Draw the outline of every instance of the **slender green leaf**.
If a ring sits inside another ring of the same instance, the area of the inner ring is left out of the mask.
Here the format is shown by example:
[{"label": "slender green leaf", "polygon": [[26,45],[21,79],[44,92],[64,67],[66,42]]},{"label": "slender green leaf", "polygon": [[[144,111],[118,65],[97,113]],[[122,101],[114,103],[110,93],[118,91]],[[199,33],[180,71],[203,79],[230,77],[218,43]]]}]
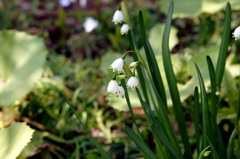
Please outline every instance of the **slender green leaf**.
[{"label": "slender green leaf", "polygon": [[[144,78],[144,72],[141,67],[137,67],[137,70],[138,74],[141,87],[144,97],[147,102],[148,104],[149,102],[148,93],[146,85]],[[140,64],[144,66],[144,63],[142,59],[140,57],[140,60],[138,54],[139,54],[137,49],[134,43],[133,37],[134,35],[132,31],[133,30],[130,30],[129,35],[129,41],[131,49],[135,51],[137,54],[138,55],[134,54],[133,53],[133,57],[134,61],[139,61],[142,63]]]},{"label": "slender green leaf", "polygon": [[[202,129],[203,133],[203,134],[206,138],[212,150],[214,156],[213,157],[214,159],[218,159],[219,157],[215,147],[212,143],[208,135],[206,134],[205,133]],[[222,157],[224,157],[223,155]]]},{"label": "slender green leaf", "polygon": [[144,152],[152,159],[157,159],[156,155],[152,152],[152,151],[141,139],[138,135],[133,132],[135,131],[133,131],[128,127],[126,125],[125,130],[125,131],[129,137],[133,140],[138,147]]},{"label": "slender green leaf", "polygon": [[134,115],[131,103],[128,92],[126,85],[126,84],[125,80],[122,80],[121,83],[125,91],[125,97],[128,107],[134,123],[134,125],[136,129],[139,136],[140,138],[141,136],[141,135],[138,127],[136,121],[135,115]]},{"label": "slender green leaf", "polygon": [[229,139],[227,151],[227,157],[228,159],[232,159],[233,158],[234,148],[234,140],[236,136],[238,128],[238,126],[236,126],[233,131]]},{"label": "slender green leaf", "polygon": [[185,151],[187,158],[191,159],[192,158],[192,154],[191,150],[185,122],[182,106],[180,99],[179,90],[178,92],[177,84],[174,73],[171,61],[169,47],[169,39],[171,23],[173,10],[173,2],[170,3],[170,4],[168,13],[165,27],[164,32],[162,43],[163,49],[162,54],[163,58],[163,62],[166,75],[169,88],[172,100],[173,106],[175,112],[176,120],[177,120],[185,150]]},{"label": "slender green leaf", "polygon": [[151,127],[153,131],[153,132],[166,146],[172,153],[177,159],[179,159],[183,158],[182,154],[180,153],[178,153],[177,149],[176,151],[174,147],[167,137],[164,131],[162,130],[164,130],[162,126],[162,129],[160,129],[157,127],[153,125]]},{"label": "slender green leaf", "polygon": [[194,94],[194,117],[195,133],[197,147],[197,151],[199,155],[200,149],[200,131],[199,127],[200,123],[200,115],[199,100],[198,89],[199,88],[195,87]]},{"label": "slender green leaf", "polygon": [[204,157],[204,153],[211,147],[209,146],[208,146],[204,148],[199,155],[198,159],[202,159]]},{"label": "slender green leaf", "polygon": [[[200,71],[197,65],[195,65],[197,72],[199,80],[200,87],[201,93],[202,110],[203,116],[203,130],[204,134],[205,134],[211,138],[211,128],[210,123],[209,108],[208,102],[207,95],[203,79]],[[203,140],[203,147],[209,146],[208,145],[206,137]]]},{"label": "slender green leaf", "polygon": [[238,124],[240,109],[240,87],[239,89],[238,96],[238,100],[237,111],[235,123],[235,127],[230,137],[228,144],[227,155],[228,159],[232,159],[234,151],[234,140],[236,136],[238,128]]},{"label": "slender green leaf", "polygon": [[209,72],[210,79],[211,83],[211,102],[210,111],[214,118],[215,120],[216,118],[217,109],[216,100],[216,95],[215,95],[217,90],[216,79],[216,75],[212,61],[210,57],[211,56],[207,56],[207,61]]},{"label": "slender green leaf", "polygon": [[231,6],[229,2],[228,2],[226,7],[226,11],[224,24],[224,28],[222,36],[222,39],[219,52],[218,60],[216,70],[216,82],[219,88],[220,88],[221,82],[222,82],[222,78],[224,73],[226,60],[228,50],[229,42],[231,27]]},{"label": "slender green leaf", "polygon": [[[213,121],[215,124],[216,120],[217,111],[216,98],[216,94],[215,96],[217,89],[216,80],[216,76],[212,60],[211,60],[210,56],[208,56],[206,57],[208,66],[209,73],[211,84],[211,101],[210,105],[209,110],[213,117]],[[212,137],[212,141],[215,146],[216,144],[216,137],[218,136],[214,135]],[[212,127],[212,133],[215,134],[217,133],[215,127]]]},{"label": "slender green leaf", "polygon": [[140,10],[139,14],[139,18],[141,34],[141,37],[144,48],[148,63],[149,71],[150,69],[151,76],[157,89],[158,93],[162,99],[165,105],[167,105],[166,98],[165,90],[164,87],[162,79],[158,65],[156,60],[155,55],[146,37],[145,26],[143,18],[142,10],[141,12]]},{"label": "slender green leaf", "polygon": [[157,113],[160,113],[156,115],[158,116],[158,117],[162,123],[167,134],[172,144],[173,144],[176,150],[177,148],[180,152],[179,143],[178,144],[177,140],[172,127],[169,119],[167,115],[166,105],[165,107],[164,104],[161,98],[157,92],[155,85],[154,85],[152,80],[150,79],[151,84],[154,92],[156,96],[157,100],[158,109]]},{"label": "slender green leaf", "polygon": [[132,28],[129,15],[127,7],[126,3],[127,4],[125,1],[122,1],[121,4],[121,9],[123,13],[125,22],[129,25],[129,28]]}]

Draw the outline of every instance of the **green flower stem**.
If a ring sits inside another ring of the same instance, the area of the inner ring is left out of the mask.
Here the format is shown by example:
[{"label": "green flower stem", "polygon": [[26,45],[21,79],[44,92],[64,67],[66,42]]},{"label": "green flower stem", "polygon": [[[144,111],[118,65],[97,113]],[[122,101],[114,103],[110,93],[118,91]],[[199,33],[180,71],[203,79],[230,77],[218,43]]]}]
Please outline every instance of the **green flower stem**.
[{"label": "green flower stem", "polygon": [[[141,67],[138,66],[136,69],[137,69],[137,71],[139,78],[140,83],[144,96],[145,100],[149,103],[148,91],[147,90],[146,84],[144,78],[144,72]],[[137,52],[137,50],[134,40],[134,35],[131,29],[129,32],[129,41],[131,49],[135,51],[133,52]],[[133,57],[134,61],[140,61],[143,66],[144,66],[145,62],[137,57],[140,57],[135,54],[133,54]]]},{"label": "green flower stem", "polygon": [[169,88],[171,96],[176,119],[177,120],[184,147],[185,148],[186,158],[191,159],[192,159],[192,152],[190,147],[189,138],[187,132],[186,125],[183,112],[182,106],[179,93],[177,86],[177,84],[174,73],[171,61],[169,47],[169,39],[171,23],[173,11],[173,2],[171,2],[169,8],[166,22],[164,32],[162,43],[162,50],[163,62],[166,75]]},{"label": "green flower stem", "polygon": [[134,114],[133,111],[131,103],[129,97],[128,90],[127,89],[125,80],[121,80],[122,85],[125,91],[125,97],[128,107],[134,123],[134,125],[137,131],[138,136],[142,139],[141,134],[137,125],[136,119]]}]

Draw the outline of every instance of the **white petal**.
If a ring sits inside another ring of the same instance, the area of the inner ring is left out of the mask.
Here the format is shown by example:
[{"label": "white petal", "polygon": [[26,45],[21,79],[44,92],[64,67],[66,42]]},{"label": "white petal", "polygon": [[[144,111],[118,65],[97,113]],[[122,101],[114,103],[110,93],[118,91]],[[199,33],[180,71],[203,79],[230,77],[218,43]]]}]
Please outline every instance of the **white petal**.
[{"label": "white petal", "polygon": [[124,17],[122,11],[118,10],[114,13],[113,20],[112,20],[115,24],[122,23],[124,21]]},{"label": "white petal", "polygon": [[119,58],[115,60],[110,66],[111,69],[113,69],[113,72],[118,71],[119,73],[123,71],[123,67],[124,63],[122,58]]},{"label": "white petal", "polygon": [[120,31],[121,33],[121,35],[126,34],[127,34],[129,30],[129,26],[127,24],[123,24]]},{"label": "white petal", "polygon": [[127,83],[128,89],[130,87],[133,91],[137,86],[138,88],[139,84],[138,79],[134,76],[130,77],[130,78]]},{"label": "white petal", "polygon": [[233,33],[233,36],[235,39],[236,40],[240,39],[240,26],[238,27],[237,27]]},{"label": "white petal", "polygon": [[117,98],[119,96],[123,98],[124,98],[125,94],[125,91],[123,87],[121,86],[119,86],[119,93],[117,94]]},{"label": "white petal", "polygon": [[107,93],[109,93],[111,95],[118,94],[119,92],[119,87],[117,82],[115,81],[117,80],[111,80],[108,85],[107,89]]}]

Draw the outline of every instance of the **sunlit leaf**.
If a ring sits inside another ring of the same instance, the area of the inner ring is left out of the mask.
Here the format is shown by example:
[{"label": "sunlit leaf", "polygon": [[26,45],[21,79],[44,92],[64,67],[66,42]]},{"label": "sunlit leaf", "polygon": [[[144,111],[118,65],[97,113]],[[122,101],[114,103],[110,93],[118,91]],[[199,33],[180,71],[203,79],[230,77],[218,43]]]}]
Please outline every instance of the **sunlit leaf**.
[{"label": "sunlit leaf", "polygon": [[40,78],[42,73],[42,69],[45,62],[45,58],[47,52],[42,39],[36,36],[29,35],[23,32],[13,31],[0,31],[0,41],[1,45],[0,52],[0,80],[3,82],[0,86],[0,105],[7,106],[13,104],[17,100],[21,100],[26,94],[30,92],[34,85],[34,82]]},{"label": "sunlit leaf", "polygon": [[0,150],[0,158],[3,159],[12,159],[16,158],[31,139],[33,134],[34,130],[32,129],[24,123],[13,123],[8,127],[0,130],[0,141],[1,145]]}]

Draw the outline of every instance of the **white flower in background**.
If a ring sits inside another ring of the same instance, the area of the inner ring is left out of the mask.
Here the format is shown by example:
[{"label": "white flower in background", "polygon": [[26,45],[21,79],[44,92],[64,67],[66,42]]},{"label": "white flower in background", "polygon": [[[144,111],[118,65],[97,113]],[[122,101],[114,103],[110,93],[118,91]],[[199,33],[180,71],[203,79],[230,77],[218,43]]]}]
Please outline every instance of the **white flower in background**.
[{"label": "white flower in background", "polygon": [[118,98],[119,96],[123,98],[125,97],[125,91],[123,87],[121,86],[119,86],[119,93],[117,95]]},{"label": "white flower in background", "polygon": [[79,0],[79,5],[83,8],[85,8],[87,5],[87,0]]},{"label": "white flower in background", "polygon": [[77,0],[59,0],[59,3],[61,7],[67,7],[72,3],[76,1]]},{"label": "white flower in background", "polygon": [[118,73],[121,73],[123,70],[124,62],[122,58],[119,58],[117,59],[111,64],[109,68],[113,69],[113,72],[118,71]]},{"label": "white flower in background", "polygon": [[121,35],[127,34],[129,30],[129,28],[128,24],[123,24],[120,31],[121,33]]},{"label": "white flower in background", "polygon": [[83,26],[85,30],[85,32],[89,33],[93,30],[98,27],[98,21],[96,20],[92,17],[88,17],[85,19],[85,23],[84,21]]},{"label": "white flower in background", "polygon": [[128,81],[127,83],[127,87],[133,89],[131,90],[135,90],[136,86],[138,88],[139,87],[139,83],[137,78],[135,76],[131,76]]},{"label": "white flower in background", "polygon": [[122,11],[118,10],[114,13],[113,20],[112,20],[115,24],[122,23],[124,21],[124,17]]},{"label": "white flower in background", "polygon": [[110,96],[113,95],[119,95],[117,94],[121,91],[119,91],[119,86],[116,80],[111,80],[108,85],[107,90],[107,94],[108,92]]},{"label": "white flower in background", "polygon": [[235,37],[235,41],[236,40],[240,39],[240,26],[238,27],[237,27],[233,33],[232,32],[234,39]]}]

